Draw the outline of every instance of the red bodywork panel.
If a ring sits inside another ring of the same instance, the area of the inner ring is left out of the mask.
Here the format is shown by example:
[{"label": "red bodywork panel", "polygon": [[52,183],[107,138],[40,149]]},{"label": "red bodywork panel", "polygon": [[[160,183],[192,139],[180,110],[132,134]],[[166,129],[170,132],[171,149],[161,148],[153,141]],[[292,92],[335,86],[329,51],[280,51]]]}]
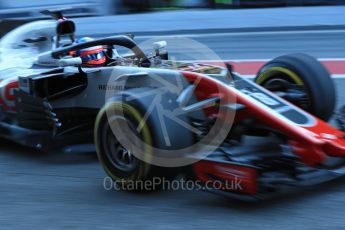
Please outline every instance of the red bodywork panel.
[{"label": "red bodywork panel", "polygon": [[205,160],[201,160],[193,165],[193,168],[198,181],[199,180],[204,184],[207,189],[214,189],[245,194],[250,195],[255,195],[258,191],[256,170],[253,168],[237,165],[233,165],[226,163],[214,162]]},{"label": "red bodywork panel", "polygon": [[[198,73],[182,72],[186,79],[191,83],[197,82],[196,96],[200,100],[206,99],[216,94],[221,98],[221,105],[224,105],[236,102],[245,106],[245,109],[239,113],[240,117],[254,117],[257,123],[265,125],[285,135],[293,149],[294,153],[299,156],[304,163],[310,166],[322,165],[328,156],[337,157],[345,157],[345,133],[340,131],[326,123],[311,115],[307,114],[313,121],[312,125],[305,126],[299,125],[289,120],[271,109],[267,108],[264,104],[254,100],[234,87],[230,87],[219,81]],[[220,109],[217,116],[221,117],[225,115]],[[287,105],[297,109],[294,105],[284,101]],[[208,116],[213,111],[209,109],[206,112]]]},{"label": "red bodywork panel", "polygon": [[0,84],[1,82],[5,82],[5,84],[2,90],[0,86],[0,106],[3,106],[4,110],[8,112],[14,112],[16,111],[14,101],[15,103],[15,96],[12,92],[16,89],[18,89],[19,83],[17,79],[8,79],[10,80],[6,80],[6,83],[4,80],[0,80]]}]

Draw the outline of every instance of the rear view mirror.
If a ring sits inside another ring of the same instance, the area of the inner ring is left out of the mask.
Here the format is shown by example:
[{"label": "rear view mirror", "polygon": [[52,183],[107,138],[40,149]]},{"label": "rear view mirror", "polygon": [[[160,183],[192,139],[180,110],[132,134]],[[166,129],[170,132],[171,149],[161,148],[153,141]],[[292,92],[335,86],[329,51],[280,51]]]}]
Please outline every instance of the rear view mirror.
[{"label": "rear view mirror", "polygon": [[158,42],[154,42],[153,45],[153,49],[156,51],[166,47],[167,46],[167,42],[165,41],[160,41]]},{"label": "rear view mirror", "polygon": [[26,43],[37,43],[47,41],[47,37],[41,36],[37,37],[29,38],[22,40]]},{"label": "rear view mirror", "polygon": [[59,60],[59,64],[61,67],[76,66],[80,66],[82,63],[82,59],[80,57],[77,57],[73,58],[64,58]]},{"label": "rear view mirror", "polygon": [[167,42],[165,41],[160,41],[158,42],[154,42],[153,44],[153,48],[155,52],[156,57],[157,56],[160,56],[160,49],[165,48],[167,46]]}]

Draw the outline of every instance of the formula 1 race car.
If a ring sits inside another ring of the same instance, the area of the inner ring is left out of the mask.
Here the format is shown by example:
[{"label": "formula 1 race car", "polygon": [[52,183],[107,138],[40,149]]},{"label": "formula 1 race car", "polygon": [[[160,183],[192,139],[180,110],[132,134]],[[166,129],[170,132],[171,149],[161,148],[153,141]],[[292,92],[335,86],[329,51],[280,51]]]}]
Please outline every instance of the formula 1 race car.
[{"label": "formula 1 race car", "polygon": [[[154,43],[154,53],[146,55],[130,36],[123,35],[90,40],[76,43],[74,35],[75,25],[58,11],[45,12],[56,17],[59,22],[43,21],[31,23],[18,28],[1,39],[2,58],[0,76],[0,136],[23,145],[43,150],[66,149],[95,146],[100,162],[109,176],[125,188],[130,181],[148,181],[155,177],[171,178],[178,173],[186,172],[203,185],[215,182],[221,182],[215,191],[242,198],[256,198],[278,193],[288,188],[307,186],[330,180],[344,174],[345,156],[345,133],[327,123],[334,113],[336,97],[333,83],[326,69],[314,58],[300,53],[279,57],[268,63],[259,71],[254,82],[237,75],[228,64],[217,66],[200,63],[191,63],[171,61],[167,52],[161,52],[166,42]],[[129,54],[120,55],[114,47],[125,47],[133,52]],[[226,184],[241,180],[240,189],[229,188]],[[337,117],[341,125],[343,120],[342,114]],[[95,50],[99,53],[89,53]]]}]

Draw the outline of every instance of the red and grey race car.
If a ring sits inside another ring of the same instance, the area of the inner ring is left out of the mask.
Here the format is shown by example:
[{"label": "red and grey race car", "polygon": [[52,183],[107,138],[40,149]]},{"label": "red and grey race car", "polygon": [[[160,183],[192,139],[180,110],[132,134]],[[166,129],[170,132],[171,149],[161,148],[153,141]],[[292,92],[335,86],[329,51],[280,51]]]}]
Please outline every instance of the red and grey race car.
[{"label": "red and grey race car", "polygon": [[[169,60],[168,52],[162,52],[165,42],[154,43],[154,53],[146,55],[130,36],[115,36],[76,43],[74,35],[75,24],[62,16],[60,12],[48,11],[58,18],[58,22],[36,22],[20,27],[3,38],[1,50],[2,54],[13,58],[11,63],[2,61],[0,75],[1,110],[0,115],[0,136],[21,144],[43,150],[61,149],[96,148],[99,159],[107,174],[124,188],[131,182],[149,181],[156,177],[173,178],[175,174],[186,173],[205,186],[213,182],[221,183],[216,191],[242,198],[260,197],[277,193],[289,188],[313,185],[344,175],[345,155],[345,133],[341,131],[343,127],[343,116],[338,114],[339,130],[327,123],[334,113],[336,97],[333,83],[326,69],[314,58],[299,53],[280,57],[268,63],[260,70],[254,82],[233,73],[231,66],[222,67],[200,63],[188,63]],[[226,184],[241,180],[241,189],[229,188]],[[119,54],[116,47],[128,48],[132,53]],[[95,49],[99,53],[89,53]]]}]

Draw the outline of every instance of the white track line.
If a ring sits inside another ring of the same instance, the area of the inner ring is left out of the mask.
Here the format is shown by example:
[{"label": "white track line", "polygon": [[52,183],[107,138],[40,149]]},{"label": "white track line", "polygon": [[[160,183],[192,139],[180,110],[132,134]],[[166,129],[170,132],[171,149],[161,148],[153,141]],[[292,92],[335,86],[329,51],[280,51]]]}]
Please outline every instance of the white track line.
[{"label": "white track line", "polygon": [[331,78],[338,79],[345,79],[345,74],[335,74],[331,75],[333,77]]},{"label": "white track line", "polygon": [[[235,60],[199,60],[196,62],[206,62],[210,63],[215,62],[225,62],[223,63],[230,62],[240,63],[249,62],[266,62],[270,60],[271,59],[239,59]],[[345,58],[320,58],[319,61],[345,61]],[[345,73],[343,74],[332,74],[331,77],[335,79],[345,79]],[[244,75],[237,72],[234,72],[246,78],[250,79],[254,79],[255,77],[255,75]],[[182,61],[185,62],[195,62],[197,61],[185,60],[187,61]],[[345,63],[344,64],[345,66]]]},{"label": "white track line", "polygon": [[[273,59],[234,59],[232,60],[181,60],[184,62],[196,62],[194,61],[203,62],[233,62],[237,63],[240,62],[244,63],[247,62],[267,62]],[[345,58],[318,58],[319,61],[345,61]]]},{"label": "white track line", "polygon": [[[345,79],[345,74],[335,74],[331,75],[332,78],[335,79]],[[243,77],[249,79],[253,79],[257,76],[253,75],[243,75],[239,73],[236,73]]]},{"label": "white track line", "polygon": [[316,30],[304,31],[296,30],[292,30],[290,31],[274,31],[254,32],[249,32],[251,31],[245,32],[236,32],[216,33],[205,33],[187,34],[157,35],[150,35],[136,36],[136,38],[144,39],[151,38],[157,38],[162,37],[160,38],[169,37],[188,37],[192,38],[199,37],[210,37],[229,36],[233,36],[254,35],[260,35],[291,34],[332,34],[345,33],[345,30]]}]

